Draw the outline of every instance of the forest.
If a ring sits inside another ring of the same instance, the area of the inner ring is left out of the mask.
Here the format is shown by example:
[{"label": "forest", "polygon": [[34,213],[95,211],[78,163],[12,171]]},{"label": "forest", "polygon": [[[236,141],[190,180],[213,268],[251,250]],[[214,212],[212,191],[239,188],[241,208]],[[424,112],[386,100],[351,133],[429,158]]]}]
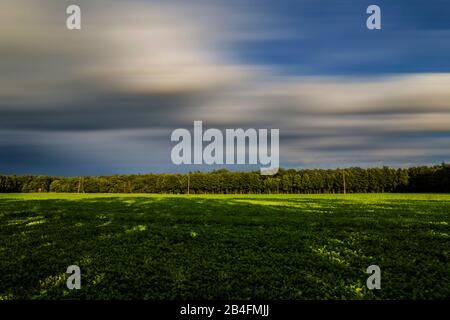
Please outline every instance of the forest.
[{"label": "forest", "polygon": [[75,193],[150,193],[173,194],[282,194],[357,193],[402,192],[424,192],[443,193],[450,192],[450,164],[444,164],[433,166],[422,166],[406,168],[361,168],[357,167],[340,169],[280,169],[275,176],[264,176],[256,172],[233,172],[223,169],[210,172],[194,172],[183,174],[168,173],[78,177],[35,176],[35,175],[18,176],[12,175],[0,175],[0,193],[54,192]]}]

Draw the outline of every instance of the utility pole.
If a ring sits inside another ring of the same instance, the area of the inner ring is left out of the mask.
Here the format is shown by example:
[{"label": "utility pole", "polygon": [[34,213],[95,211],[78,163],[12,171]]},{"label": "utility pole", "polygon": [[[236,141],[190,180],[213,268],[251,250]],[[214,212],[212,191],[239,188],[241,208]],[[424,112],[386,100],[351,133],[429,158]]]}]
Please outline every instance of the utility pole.
[{"label": "utility pole", "polygon": [[343,188],[343,193],[346,194],[346,187],[345,176],[345,172],[343,168],[342,170],[343,182],[343,186],[344,190]]},{"label": "utility pole", "polygon": [[82,180],[81,179],[83,178],[79,177],[79,180],[77,193],[80,193],[81,186],[81,182]]},{"label": "utility pole", "polygon": [[189,196],[190,188],[190,172],[188,172],[188,180],[187,193]]}]

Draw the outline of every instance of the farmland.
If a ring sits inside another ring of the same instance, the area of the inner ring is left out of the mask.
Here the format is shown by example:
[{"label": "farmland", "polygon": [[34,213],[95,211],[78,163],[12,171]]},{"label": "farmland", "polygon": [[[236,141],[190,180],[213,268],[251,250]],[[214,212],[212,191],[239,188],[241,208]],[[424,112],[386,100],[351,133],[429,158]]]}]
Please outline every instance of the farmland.
[{"label": "farmland", "polygon": [[[160,195],[138,194],[69,194],[33,193],[29,194],[0,194],[0,299],[280,299],[450,299],[450,194],[254,195]],[[66,268],[70,265],[81,266],[82,285],[80,290],[68,290],[66,286]],[[381,271],[381,290],[369,290],[366,286],[366,267],[379,264]]]}]

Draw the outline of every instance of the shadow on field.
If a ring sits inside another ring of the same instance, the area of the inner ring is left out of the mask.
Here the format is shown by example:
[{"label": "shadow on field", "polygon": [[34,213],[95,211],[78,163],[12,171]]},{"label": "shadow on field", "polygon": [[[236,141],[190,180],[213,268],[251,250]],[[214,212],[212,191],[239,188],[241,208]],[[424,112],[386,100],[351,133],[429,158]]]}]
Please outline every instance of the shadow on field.
[{"label": "shadow on field", "polygon": [[[0,199],[0,299],[240,299],[259,298],[264,299],[449,298],[450,291],[445,280],[449,278],[449,202],[422,202],[386,201],[371,203],[339,199],[256,196],[240,197],[124,196],[88,198],[28,200],[22,201],[12,198]],[[365,287],[367,267],[374,263],[382,268],[383,290],[371,291]],[[66,267],[74,264],[80,266],[82,273],[82,289],[70,291],[66,287]]]}]

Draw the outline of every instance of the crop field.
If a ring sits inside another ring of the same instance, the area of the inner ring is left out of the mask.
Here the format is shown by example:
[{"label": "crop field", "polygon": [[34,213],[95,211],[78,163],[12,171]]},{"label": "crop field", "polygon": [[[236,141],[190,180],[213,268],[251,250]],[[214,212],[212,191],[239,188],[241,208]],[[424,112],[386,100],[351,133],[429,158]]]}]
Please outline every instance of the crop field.
[{"label": "crop field", "polygon": [[[270,195],[189,195],[101,194],[0,194],[0,299],[334,299],[450,299],[450,195],[438,194]],[[66,285],[68,275],[65,271],[70,264],[81,267],[81,290],[69,290]],[[377,264],[381,270],[381,290],[368,290],[366,268]]]}]

